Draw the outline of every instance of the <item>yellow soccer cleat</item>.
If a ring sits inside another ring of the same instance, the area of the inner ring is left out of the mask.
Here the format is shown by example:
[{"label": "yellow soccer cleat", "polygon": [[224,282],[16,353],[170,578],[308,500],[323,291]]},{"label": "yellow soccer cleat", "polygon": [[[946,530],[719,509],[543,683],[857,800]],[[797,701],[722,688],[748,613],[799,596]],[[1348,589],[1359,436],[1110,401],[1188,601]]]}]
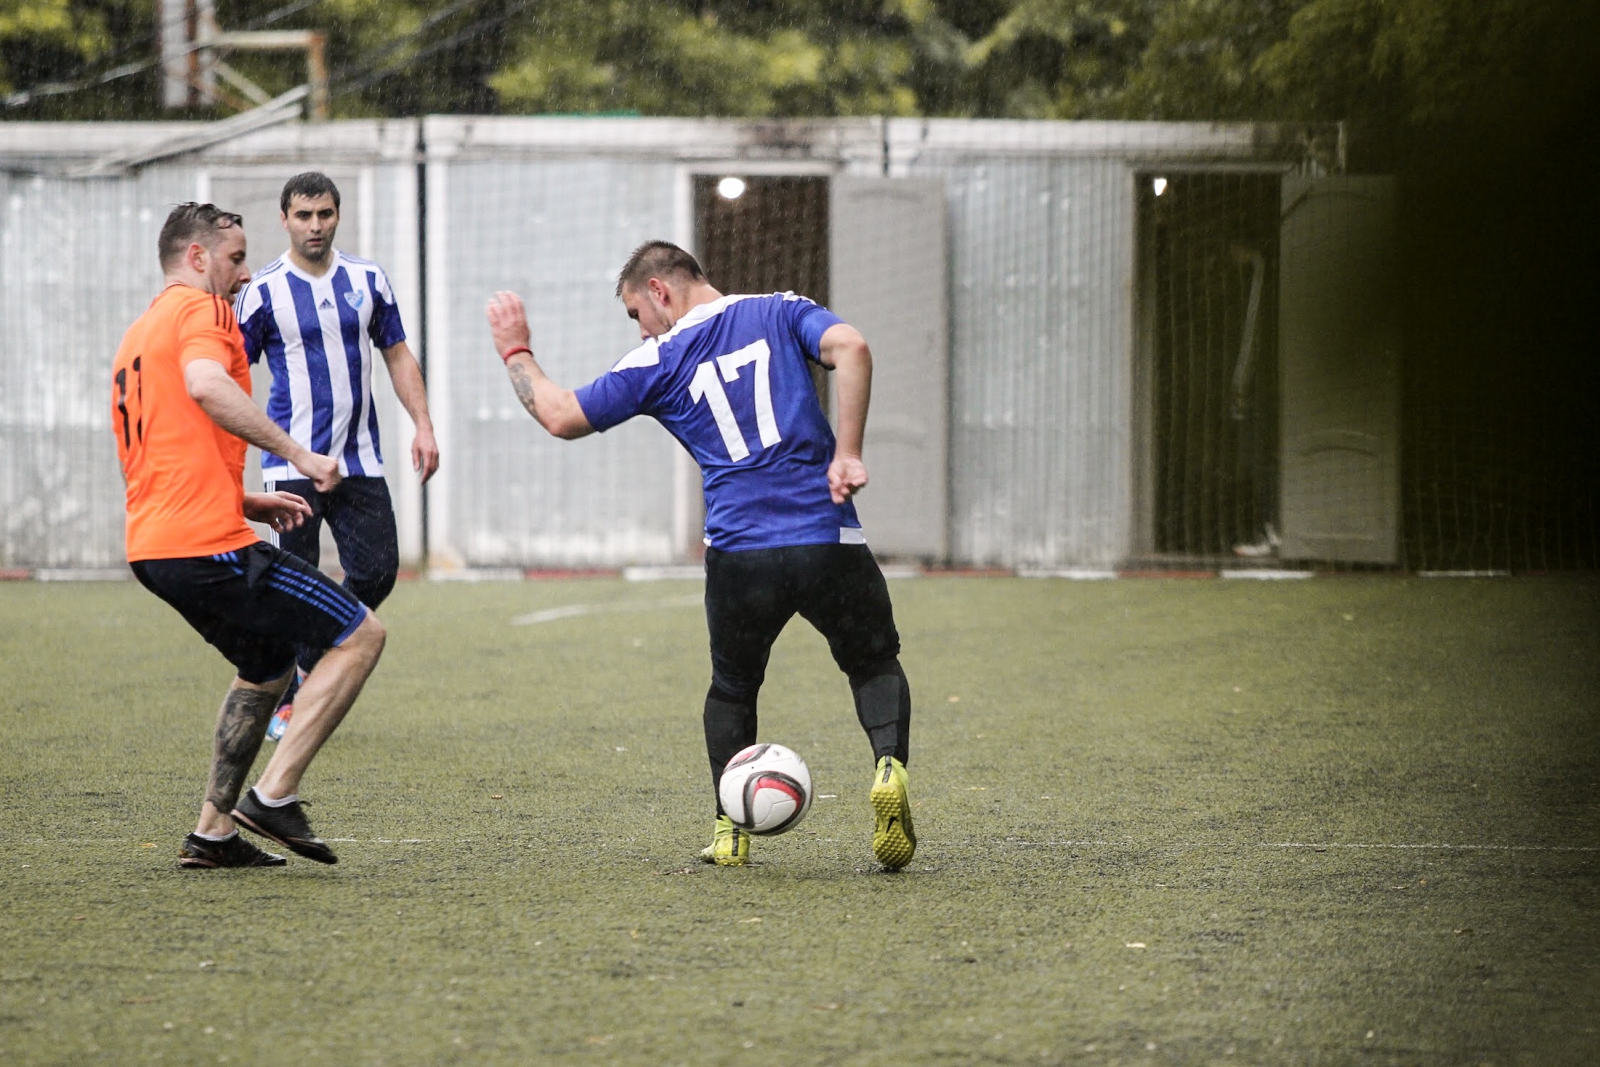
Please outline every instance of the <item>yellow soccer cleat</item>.
[{"label": "yellow soccer cleat", "polygon": [[723,866],[740,866],[748,863],[749,843],[749,834],[738,827],[726,816],[718,816],[715,821],[713,842],[699,853],[702,861]]},{"label": "yellow soccer cleat", "polygon": [[913,857],[916,846],[908,793],[908,776],[903,763],[886,755],[878,763],[870,796],[875,815],[875,827],[873,837],[873,851],[876,858],[884,867],[893,870],[904,867]]}]

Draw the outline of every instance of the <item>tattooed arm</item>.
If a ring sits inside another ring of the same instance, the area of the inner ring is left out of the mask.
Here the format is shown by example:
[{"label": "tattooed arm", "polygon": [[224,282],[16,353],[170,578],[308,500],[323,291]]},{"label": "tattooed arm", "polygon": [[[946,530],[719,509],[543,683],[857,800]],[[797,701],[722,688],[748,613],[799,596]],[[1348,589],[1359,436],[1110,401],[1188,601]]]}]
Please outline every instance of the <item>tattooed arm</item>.
[{"label": "tattooed arm", "polygon": [[526,410],[552,435],[566,439],[574,439],[594,432],[573,391],[561,389],[545,375],[530,353],[523,352],[506,361],[508,372],[517,396]]},{"label": "tattooed arm", "polygon": [[487,314],[497,350],[505,362],[514,390],[525,409],[552,435],[566,439],[578,438],[594,432],[573,391],[562,388],[548,378],[536,362],[528,345],[530,335],[522,302],[514,293],[499,292],[488,303]]}]

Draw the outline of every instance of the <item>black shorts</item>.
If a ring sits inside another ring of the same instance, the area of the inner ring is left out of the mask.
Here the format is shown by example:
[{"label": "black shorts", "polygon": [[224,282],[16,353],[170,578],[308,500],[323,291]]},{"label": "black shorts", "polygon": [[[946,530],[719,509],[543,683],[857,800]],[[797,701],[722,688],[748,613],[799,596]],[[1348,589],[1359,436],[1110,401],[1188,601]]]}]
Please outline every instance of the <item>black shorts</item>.
[{"label": "black shorts", "polygon": [[287,491],[305,499],[313,512],[299,527],[275,534],[275,544],[314,565],[320,564],[320,540],[324,519],[330,528],[345,577],[344,583],[367,606],[377,608],[394,588],[399,564],[396,522],[387,483],[382,476],[355,476],[342,479],[330,493],[320,493],[308,479],[267,481],[265,491]]},{"label": "black shorts", "polygon": [[282,676],[294,663],[297,644],[323,649],[339,645],[363,622],[368,610],[351,592],[293,554],[260,541],[241,549],[212,556],[136,561],[130,567],[142,585],[176,609],[196,631],[223,654],[246,683],[262,684]]},{"label": "black shorts", "polygon": [[899,656],[900,644],[886,582],[867,545],[824,544],[729,552],[708,548],[705,555],[706,579],[705,605],[710,639],[714,687],[738,700],[752,699],[762,684],[772,644],[789,620],[797,613],[822,633],[839,668],[853,676]]}]

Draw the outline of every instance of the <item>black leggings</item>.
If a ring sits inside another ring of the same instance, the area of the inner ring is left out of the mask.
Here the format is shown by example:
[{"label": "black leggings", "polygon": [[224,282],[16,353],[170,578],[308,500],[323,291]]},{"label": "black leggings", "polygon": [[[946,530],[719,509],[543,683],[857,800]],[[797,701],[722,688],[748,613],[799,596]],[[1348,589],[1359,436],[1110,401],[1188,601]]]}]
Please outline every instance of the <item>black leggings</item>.
[{"label": "black leggings", "polygon": [[872,742],[875,759],[889,754],[906,763],[909,752],[910,693],[898,659],[900,644],[886,582],[867,545],[826,544],[731,552],[707,549],[705,602],[712,661],[712,678],[703,716],[714,788],[729,757],[756,741],[758,697],[773,643],[792,616],[798,614],[822,633],[838,666],[849,678],[859,720]]}]

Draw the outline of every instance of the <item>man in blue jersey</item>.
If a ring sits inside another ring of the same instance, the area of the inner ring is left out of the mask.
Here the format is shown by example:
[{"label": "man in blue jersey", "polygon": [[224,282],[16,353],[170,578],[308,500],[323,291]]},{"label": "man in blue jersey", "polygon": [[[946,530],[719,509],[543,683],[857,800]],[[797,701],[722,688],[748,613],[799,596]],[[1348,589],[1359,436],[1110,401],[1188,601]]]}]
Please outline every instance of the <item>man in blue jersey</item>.
[{"label": "man in blue jersey", "polygon": [[[319,172],[305,172],[290,179],[280,192],[281,221],[290,238],[290,250],[260,270],[239,296],[236,310],[250,362],[266,359],[273,375],[267,414],[300,445],[316,453],[336,457],[343,478],[331,492],[320,492],[282,457],[262,452],[262,472],[266,490],[291,492],[307,500],[313,512],[302,526],[277,534],[278,545],[315,565],[319,562],[321,525],[327,519],[345,574],[345,585],[368,607],[377,608],[393,588],[399,565],[396,524],[383,468],[371,379],[373,347],[381,352],[397,396],[415,424],[411,462],[424,483],[438,468],[439,460],[421,370],[410,349],[389,281],[379,265],[334,249],[341,195],[332,181]],[[292,683],[270,724],[266,737],[277,741],[287,727],[297,686]],[[301,648],[296,682],[317,662],[318,650]]]},{"label": "man in blue jersey", "polygon": [[[704,727],[714,789],[729,758],[757,740],[757,700],[773,642],[796,613],[820,630],[848,681],[877,762],[869,799],[875,812],[874,855],[889,870],[904,867],[916,850],[906,776],[911,703],[886,583],[868,547],[850,498],[869,481],[861,455],[871,384],[872,356],[861,334],[820,305],[791,293],[724,296],[710,284],[694,257],[674,244],[654,240],[637,249],[619,275],[617,292],[645,341],[600,377],[572,392],[547,379],[532,355],[524,305],[514,293],[498,292],[487,308],[493,338],[522,404],[548,432],[569,439],[608,429],[640,413],[655,417],[693,456],[702,470],[706,510],[706,607],[713,675],[704,706]],[[712,844],[701,853],[704,860],[733,867],[748,862],[749,836],[733,825],[718,803]],[[837,440],[823,413],[808,369],[813,360],[835,373],[839,411]]]}]

